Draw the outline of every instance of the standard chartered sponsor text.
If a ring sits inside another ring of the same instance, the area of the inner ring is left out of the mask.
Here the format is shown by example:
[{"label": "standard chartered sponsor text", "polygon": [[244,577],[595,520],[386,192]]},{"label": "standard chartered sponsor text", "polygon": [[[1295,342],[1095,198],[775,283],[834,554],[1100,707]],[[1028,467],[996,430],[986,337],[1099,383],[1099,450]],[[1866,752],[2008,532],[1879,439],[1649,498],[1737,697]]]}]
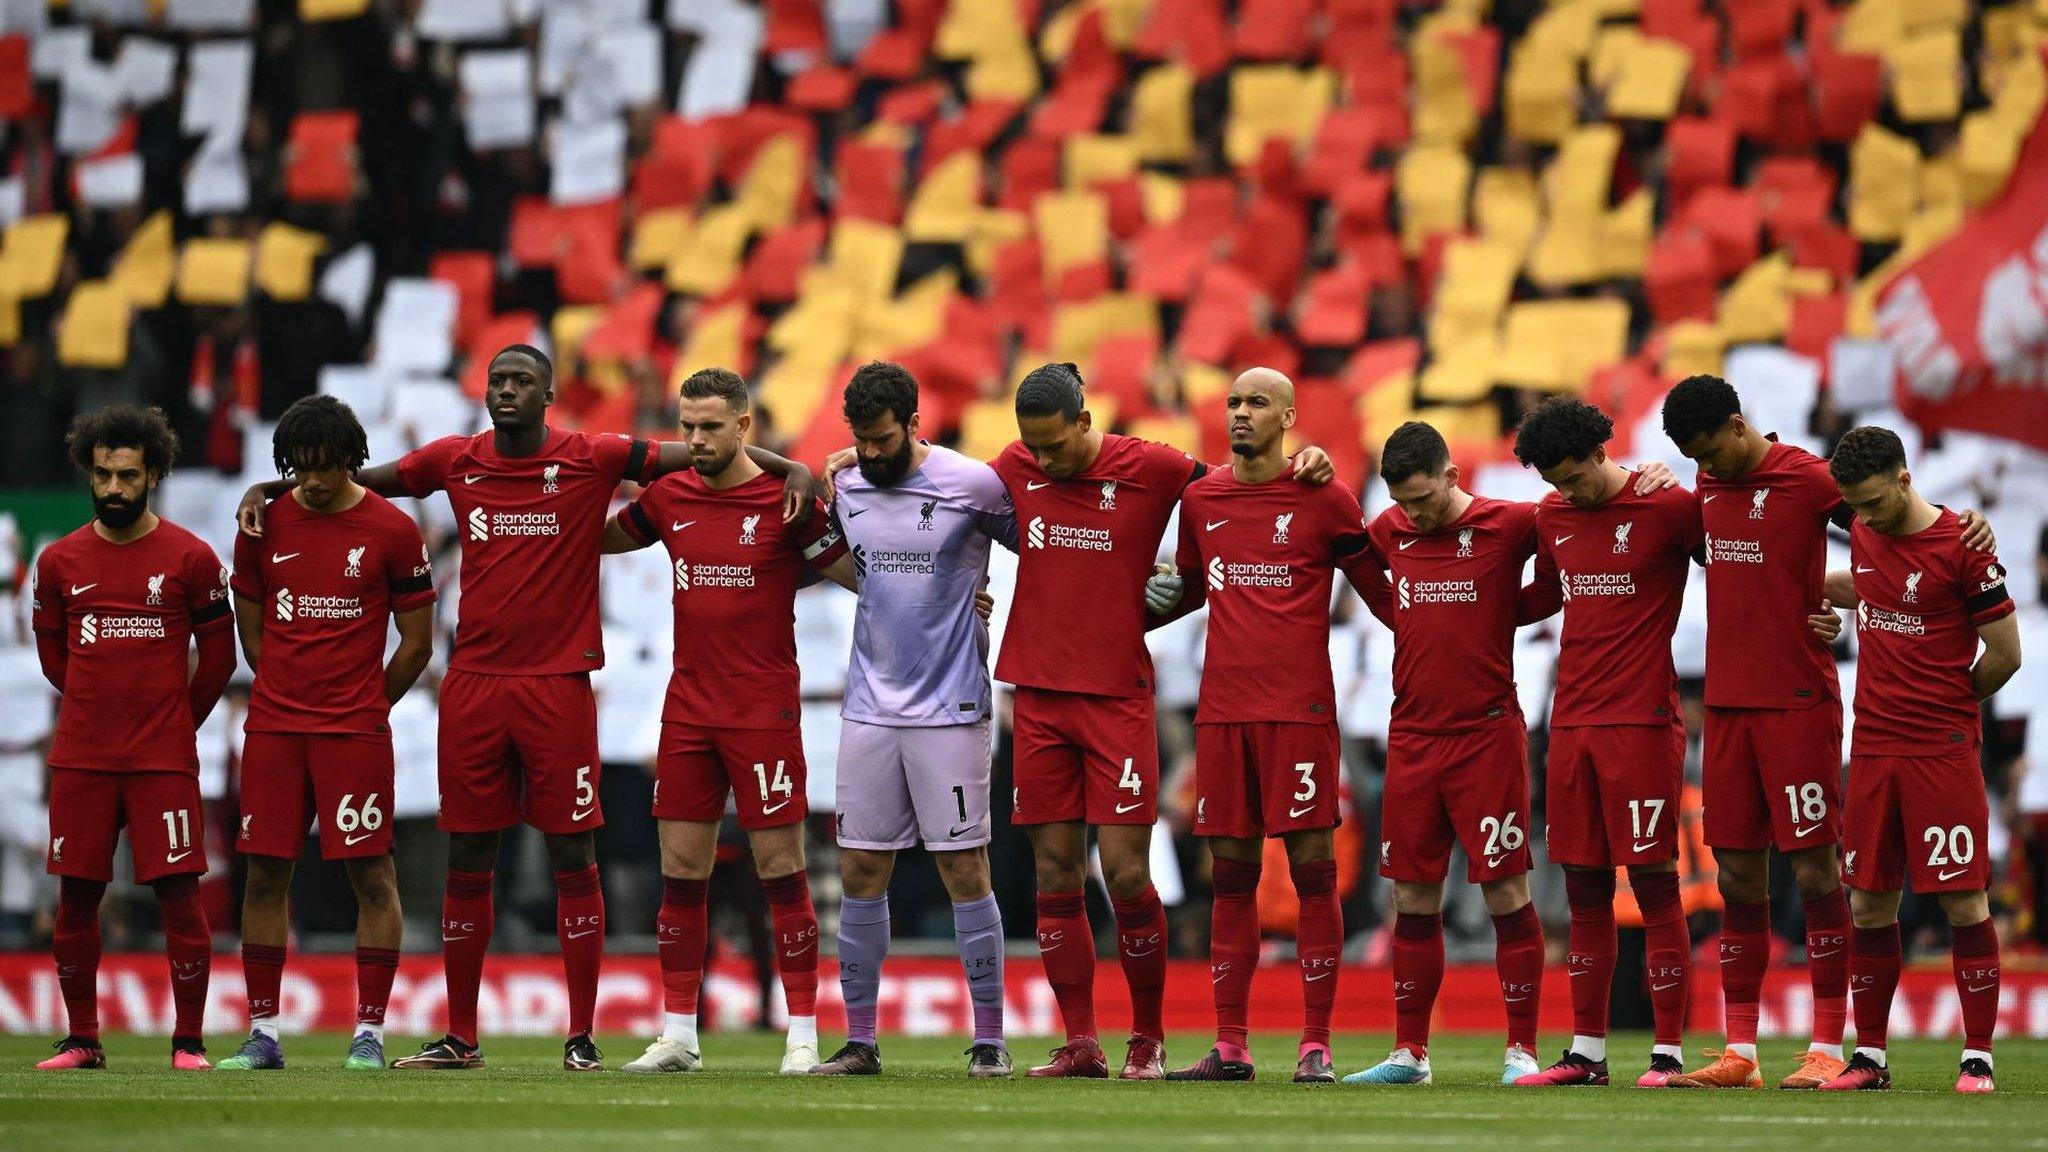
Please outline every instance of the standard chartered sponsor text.
[{"label": "standard chartered sponsor text", "polygon": [[1409,589],[1410,597],[1414,603],[1476,603],[1478,599],[1475,580],[1418,580],[1412,582]]},{"label": "standard chartered sponsor text", "polygon": [[865,553],[867,570],[871,572],[932,575],[936,572],[935,554],[928,550],[887,550],[877,549]]},{"label": "standard chartered sponsor text", "polygon": [[1286,564],[1250,563],[1227,563],[1225,567],[1226,580],[1230,585],[1239,586],[1284,588],[1293,586],[1291,568]]},{"label": "standard chartered sponsor text", "polygon": [[1762,564],[1764,560],[1762,541],[1715,537],[1710,540],[1709,556],[1713,562],[1728,562]]},{"label": "standard chartered sponsor text", "polygon": [[362,598],[350,596],[321,596],[299,595],[294,599],[294,610],[297,617],[304,619],[354,619],[363,616]]},{"label": "standard chartered sponsor text", "polygon": [[1635,592],[1632,573],[1572,573],[1570,590],[1573,597],[1588,596],[1632,596]]},{"label": "standard chartered sponsor text", "polygon": [[1110,552],[1113,548],[1110,530],[1060,524],[1047,524],[1048,546]]},{"label": "standard chartered sponsor text", "polygon": [[157,616],[132,615],[128,616],[100,616],[97,621],[97,636],[100,640],[130,638],[155,639],[165,637],[167,633],[163,619]]},{"label": "standard chartered sponsor text", "polygon": [[503,536],[529,536],[560,535],[561,529],[556,513],[493,512],[491,516],[492,535]]}]

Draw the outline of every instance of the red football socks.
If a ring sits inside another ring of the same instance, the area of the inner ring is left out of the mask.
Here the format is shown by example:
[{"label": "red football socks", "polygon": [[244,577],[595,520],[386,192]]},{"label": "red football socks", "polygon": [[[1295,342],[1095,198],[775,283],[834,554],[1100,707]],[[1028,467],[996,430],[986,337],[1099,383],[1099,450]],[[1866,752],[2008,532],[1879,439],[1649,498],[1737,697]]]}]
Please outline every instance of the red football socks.
[{"label": "red football socks", "polygon": [[1675,1047],[1682,1042],[1689,993],[1691,941],[1676,872],[1661,872],[1632,877],[1632,886],[1645,924],[1647,972],[1655,1026],[1655,1044]]},{"label": "red football socks", "polygon": [[443,958],[450,1034],[469,1045],[478,1043],[478,998],[483,966],[494,928],[493,873],[450,870],[447,876],[442,919]]},{"label": "red football socks", "polygon": [[1261,869],[1258,862],[1242,862],[1216,857],[1212,864],[1213,903],[1212,908],[1211,955],[1212,988],[1217,1016],[1217,1042],[1243,1048],[1248,1042],[1248,997],[1259,953],[1259,927],[1256,908],[1256,895]]},{"label": "red football socks", "polygon": [[286,962],[286,948],[244,942],[241,952],[246,989],[248,1016],[251,1023],[276,1017],[279,1010],[281,979]]},{"label": "red football socks", "polygon": [[776,938],[777,962],[785,994],[788,1014],[793,1017],[809,1017],[816,1015],[817,972],[819,927],[812,902],[806,873],[800,872],[761,881],[769,902],[771,918]]},{"label": "red football socks", "polygon": [[1814,1002],[1813,1043],[1838,1046],[1842,1041],[1847,1012],[1850,912],[1845,890],[1839,888],[1821,899],[1805,903],[1806,952]]},{"label": "red football socks", "polygon": [[1575,1035],[1605,1038],[1608,1030],[1612,980],[1617,961],[1617,928],[1613,909],[1616,887],[1615,873],[1610,869],[1595,871],[1565,869],[1564,874],[1570,913],[1568,969]]},{"label": "red football socks", "polygon": [[1059,1006],[1069,1042],[1096,1037],[1093,997],[1095,951],[1091,925],[1087,917],[1083,892],[1037,894],[1037,930],[1041,956],[1048,982]]},{"label": "red football socks", "polygon": [[1756,1043],[1761,985],[1770,959],[1769,906],[1767,902],[1746,903],[1730,901],[1726,904],[1720,942],[1720,961],[1724,1000],[1725,1025],[1729,1044],[1752,1044]]},{"label": "red football socks", "polygon": [[595,864],[583,868],[556,872],[558,942],[560,946],[569,1001],[569,1036],[587,1034],[592,1030],[596,995],[604,951],[605,909],[598,869]]},{"label": "red football socks", "polygon": [[1545,947],[1540,920],[1532,903],[1513,913],[1493,917],[1496,933],[1496,965],[1508,1021],[1507,1042],[1535,1053]]},{"label": "red football socks", "polygon": [[1962,1009],[1966,1049],[1991,1052],[1997,1018],[2000,992],[2000,965],[1999,944],[1994,923],[1988,919],[1977,924],[1952,928],[1952,963],[1954,978]]},{"label": "red football socks", "polygon": [[185,874],[158,880],[154,885],[162,916],[167,959],[172,976],[174,1014],[173,1039],[202,1039],[204,1011],[210,977],[211,938],[195,875]]},{"label": "red football socks", "polygon": [[1418,1060],[1426,1056],[1433,1007],[1442,983],[1445,961],[1442,916],[1438,914],[1397,914],[1392,945],[1392,967],[1396,1021],[1396,1046],[1407,1049]]},{"label": "red football socks", "polygon": [[1888,1021],[1902,966],[1900,926],[1895,922],[1878,928],[1852,928],[1854,1009],[1857,1047],[1879,1049],[1886,1048]]},{"label": "red football socks", "polygon": [[1166,979],[1166,924],[1163,905],[1155,889],[1149,885],[1134,898],[1111,900],[1117,922],[1119,955],[1133,1004],[1132,1032],[1136,1035],[1163,1040],[1163,1002]]},{"label": "red football socks", "polygon": [[358,1001],[356,1018],[359,1025],[384,1026],[391,989],[399,962],[399,950],[368,947],[359,945],[355,952]]},{"label": "red football socks", "polygon": [[1343,939],[1342,915],[1336,894],[1337,866],[1334,859],[1293,864],[1290,873],[1300,902],[1296,932],[1298,961],[1302,977],[1305,1013],[1301,1044],[1329,1046],[1330,1024],[1337,991],[1339,960]]},{"label": "red football socks", "polygon": [[61,993],[68,1014],[68,1033],[98,1042],[100,1030],[97,1008],[97,974],[102,950],[99,908],[106,884],[67,877],[62,878],[53,932],[52,947]]},{"label": "red football socks", "polygon": [[663,979],[665,1013],[681,1015],[697,1013],[702,978],[707,951],[708,921],[708,885],[707,880],[664,878],[662,903],[658,914],[657,931],[658,957]]}]

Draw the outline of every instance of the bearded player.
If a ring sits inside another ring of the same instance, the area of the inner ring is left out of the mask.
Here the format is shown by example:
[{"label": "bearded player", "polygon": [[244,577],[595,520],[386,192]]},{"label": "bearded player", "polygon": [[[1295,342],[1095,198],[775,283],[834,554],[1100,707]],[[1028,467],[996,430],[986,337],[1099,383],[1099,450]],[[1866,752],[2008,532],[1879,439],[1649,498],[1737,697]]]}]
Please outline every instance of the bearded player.
[{"label": "bearded player", "polygon": [[[291,881],[309,819],[318,822],[322,859],[343,861],[356,899],[357,1020],[344,1065],[351,1069],[382,1069],[385,1012],[399,957],[402,923],[392,850],[392,801],[396,776],[388,708],[407,692],[431,658],[434,592],[426,545],[413,518],[352,479],[367,457],[367,437],[351,408],[329,395],[296,400],[279,418],[272,443],[278,473],[298,479],[298,486],[269,504],[265,538],[237,536],[233,588],[243,652],[256,677],[245,721],[238,848],[247,861],[242,950],[251,1033],[239,1051],[218,1064],[222,1070],[283,1068],[277,1016],[289,933],[288,900]],[[399,640],[387,663],[384,657],[387,630],[395,623]]]},{"label": "bearded player", "polygon": [[176,1070],[208,1069],[201,1029],[210,973],[211,938],[196,881],[207,870],[195,731],[217,702],[235,666],[227,573],[206,543],[150,510],[151,496],[174,463],[179,445],[161,410],[121,405],[78,417],[65,439],[72,462],[87,475],[95,518],[42,551],[33,577],[33,624],[43,673],[62,698],[47,761],[51,769],[47,869],[60,883],[52,946],[69,1029],[41,1070],[105,1068],[97,1011],[97,973],[101,952],[99,906],[111,876],[117,838],[127,828],[135,882],[152,886],[161,911],[174,1011],[171,1065]]},{"label": "bearded player", "polygon": [[1556,397],[1528,413],[1516,431],[1515,456],[1557,490],[1537,505],[1536,581],[1524,591],[1523,623],[1563,611],[1546,776],[1547,854],[1563,867],[1571,916],[1568,967],[1575,1025],[1571,1045],[1555,1065],[1515,1081],[1523,1086],[1608,1084],[1606,1038],[1617,949],[1615,868],[1626,867],[1645,922],[1649,986],[1656,1031],[1649,1068],[1636,1083],[1660,1088],[1681,1071],[1691,943],[1677,883],[1678,819],[1685,741],[1671,648],[1691,564],[1701,544],[1698,504],[1683,487],[1636,492],[1633,473],[1606,453],[1614,425],[1604,413],[1574,397]]},{"label": "bearded player", "polygon": [[[1761,433],[1743,416],[1735,389],[1721,378],[1698,374],[1675,385],[1662,407],[1663,430],[1683,454],[1698,463],[1708,608],[1703,774],[1705,839],[1713,847],[1725,913],[1720,958],[1728,1043],[1712,1065],[1671,1080],[1678,1087],[1761,1087],[1756,1040],[1761,985],[1769,963],[1768,851],[1774,845],[1788,858],[1805,910],[1806,952],[1814,1003],[1813,1040],[1780,1088],[1814,1088],[1844,1071],[1841,1043],[1846,1019],[1850,912],[1842,887],[1839,849],[1842,707],[1831,645],[1812,630],[1809,616],[1825,609],[1826,528],[1831,521],[1846,530],[1854,518],[1820,457]],[[1971,547],[1988,547],[1989,530],[1965,535]]]},{"label": "bearded player", "polygon": [[[440,692],[440,826],[451,835],[442,931],[450,1032],[392,1066],[419,1070],[482,1067],[477,1025],[478,988],[494,924],[493,881],[502,830],[523,822],[542,832],[557,885],[557,931],[568,992],[569,1021],[562,1066],[573,1071],[601,1069],[602,1057],[590,1036],[604,941],[604,906],[595,862],[594,831],[602,822],[591,672],[604,662],[597,600],[600,544],[611,499],[621,480],[647,481],[689,464],[682,446],[551,428],[545,418],[554,397],[552,364],[537,348],[512,344],[492,358],[484,391],[491,431],[440,438],[393,463],[360,469],[356,481],[381,497],[447,494],[463,540],[455,648]],[[245,532],[261,535],[263,506],[296,484],[292,478],[253,487],[239,509]],[[796,468],[790,480],[808,490],[808,473]]]},{"label": "bearded player", "polygon": [[1851,570],[1829,574],[1829,600],[1854,608],[1859,646],[1844,848],[1853,919],[1851,964],[1857,1047],[1844,1072],[1821,1086],[1828,1090],[1887,1089],[1892,1082],[1886,1054],[1887,1024],[1902,965],[1898,914],[1903,882],[1910,875],[1914,892],[1936,896],[1952,928],[1952,970],[1966,1034],[1955,1091],[1974,1095],[1993,1092],[1992,1043],[2000,1001],[2000,950],[1986,892],[1990,877],[1987,802],[1981,762],[1981,703],[2002,688],[2022,664],[2017,617],[1997,557],[1965,547],[1963,522],[1955,513],[1927,502],[1914,488],[1900,438],[1888,429],[1865,426],[1847,432],[1829,461],[1830,472],[1857,519],[1851,530]]},{"label": "bearded player", "polygon": [[816,1017],[818,925],[808,886],[803,838],[807,776],[799,728],[800,700],[794,629],[794,596],[805,566],[825,569],[845,556],[844,544],[819,507],[799,528],[783,524],[776,515],[783,502],[783,486],[741,451],[753,423],[747,384],[731,370],[708,367],[685,378],[680,389],[680,430],[695,467],[663,477],[606,524],[604,550],[619,553],[663,543],[673,561],[674,668],[664,704],[653,804],[660,842],[664,895],[656,932],[665,989],[665,1030],[626,1072],[696,1072],[702,1067],[696,1020],[707,938],[707,884],[715,861],[718,828],[730,799],[736,803],[768,901],[789,1020],[782,1075],[805,1074],[818,1064]]},{"label": "bearded player", "polygon": [[991,702],[987,624],[976,613],[976,592],[986,584],[991,542],[1016,549],[1016,521],[1002,483],[990,466],[919,439],[918,383],[900,364],[869,363],[853,373],[841,407],[856,444],[858,471],[841,473],[832,519],[846,540],[858,599],[842,719],[837,794],[842,899],[837,942],[840,977],[848,1021],[848,1042],[813,1075],[873,1075],[882,1070],[876,1023],[878,994],[891,936],[888,891],[897,853],[923,843],[951,900],[956,943],[973,1009],[974,1037],[967,1052],[969,1077],[1010,1076],[1013,1065],[1003,1037],[1003,928],[989,878]]},{"label": "bearded player", "polygon": [[1258,890],[1264,837],[1282,838],[1299,904],[1296,939],[1306,1016],[1294,1076],[1295,1083],[1334,1083],[1329,1034],[1343,937],[1333,830],[1338,823],[1339,739],[1328,647],[1332,572],[1340,567],[1380,613],[1386,610],[1385,570],[1366,535],[1359,500],[1339,482],[1312,488],[1294,482],[1282,440],[1295,421],[1294,386],[1277,370],[1253,367],[1234,380],[1226,399],[1233,463],[1196,479],[1182,496],[1175,570],[1148,580],[1146,605],[1156,615],[1182,615],[1208,603],[1208,629],[1196,723],[1196,834],[1207,837],[1213,858],[1212,985],[1218,1020],[1216,1044],[1196,1065],[1167,1073],[1167,1080],[1250,1081],[1256,1076],[1248,1046],[1247,1002],[1259,955]]}]

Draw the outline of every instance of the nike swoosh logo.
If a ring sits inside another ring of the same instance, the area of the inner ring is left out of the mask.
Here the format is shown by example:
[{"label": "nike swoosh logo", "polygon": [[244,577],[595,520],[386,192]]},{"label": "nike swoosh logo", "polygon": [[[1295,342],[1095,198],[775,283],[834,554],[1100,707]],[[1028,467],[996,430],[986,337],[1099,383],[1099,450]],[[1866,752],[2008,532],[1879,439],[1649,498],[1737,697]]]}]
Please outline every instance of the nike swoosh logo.
[{"label": "nike swoosh logo", "polygon": [[1858,567],[1854,569],[1856,574],[1862,574],[1874,572],[1875,568],[1865,567]]},{"label": "nike swoosh logo", "polygon": [[1529,999],[1528,995],[1519,997],[1512,997],[1504,998],[1504,1003],[1513,1003],[1525,1001]]},{"label": "nike swoosh logo", "polygon": [[1664,991],[1679,987],[1679,983],[1672,983],[1663,985],[1652,985],[1652,991]]},{"label": "nike swoosh logo", "polygon": [[1124,954],[1130,958],[1140,958],[1152,955],[1158,953],[1157,947],[1140,952],[1129,952]]},{"label": "nike swoosh logo", "polygon": [[975,982],[987,979],[993,977],[995,973],[982,973],[984,974],[969,976],[970,982]]},{"label": "nike swoosh logo", "polygon": [[1553,546],[1560,546],[1564,543],[1573,538],[1574,534],[1569,534],[1554,538],[1553,542]]},{"label": "nike swoosh logo", "polygon": [[1411,539],[1411,540],[1402,541],[1397,545],[1398,550],[1406,551],[1415,541]]},{"label": "nike swoosh logo", "polygon": [[947,839],[956,839],[968,833],[976,830],[976,826],[971,825],[966,827],[949,830]]},{"label": "nike swoosh logo", "polygon": [[1574,970],[1569,973],[1570,977],[1574,979],[1591,974],[1590,970]]},{"label": "nike swoosh logo", "polygon": [[1945,871],[1938,873],[1937,878],[1938,882],[1946,882],[1954,878],[1967,874],[1968,868],[1952,871]]},{"label": "nike swoosh logo", "polygon": [[1307,807],[1298,809],[1290,808],[1289,815],[1289,819],[1297,819],[1306,814],[1315,811],[1315,806],[1311,805]]},{"label": "nike swoosh logo", "polygon": [[847,517],[848,519],[855,518],[869,510],[868,508],[860,508],[849,512]]},{"label": "nike swoosh logo", "polygon": [[188,974],[181,973],[177,975],[177,979],[181,981],[188,981],[199,978],[202,973],[196,972]]},{"label": "nike swoosh logo", "polygon": [[1394,998],[1395,1002],[1399,1002],[1409,998],[1409,995],[1396,995]]},{"label": "nike swoosh logo", "polygon": [[1227,978],[1229,974],[1216,975],[1212,977],[1212,985],[1219,984],[1222,980]]},{"label": "nike swoosh logo", "polygon": [[1967,991],[1971,993],[1981,993],[1992,989],[1998,986],[1996,983],[1979,986],[1968,986]]},{"label": "nike swoosh logo", "polygon": [[1817,824],[1804,828],[1795,827],[1794,834],[1795,838],[1802,838],[1821,828],[1823,824]]},{"label": "nike swoosh logo", "polygon": [[1027,482],[1027,491],[1034,491],[1047,486],[1052,482]]},{"label": "nike swoosh logo", "polygon": [[1826,952],[1816,953],[1809,953],[1808,960],[1831,957],[1840,953],[1842,949],[1837,949]]},{"label": "nike swoosh logo", "polygon": [[595,810],[595,806],[579,810],[572,812],[572,822],[579,822],[590,816]]},{"label": "nike swoosh logo", "polygon": [[1702,497],[1702,503],[1709,503],[1720,494],[1716,493],[1714,494],[1709,494]]},{"label": "nike swoosh logo", "polygon": [[783,954],[784,958],[795,959],[800,958],[812,950],[807,947],[792,951],[785,951]]},{"label": "nike swoosh logo", "polygon": [[1640,853],[1648,851],[1656,846],[1658,841],[1653,839],[1652,841],[1645,843],[1636,843],[1631,846],[1634,853]]},{"label": "nike swoosh logo", "polygon": [[271,559],[273,564],[280,564],[298,556],[301,553],[295,552],[287,554],[273,554]]},{"label": "nike swoosh logo", "polygon": [[678,532],[695,524],[695,520],[685,522],[675,522],[671,524],[671,532]]},{"label": "nike swoosh logo", "polygon": [[785,800],[771,807],[765,807],[761,810],[763,815],[771,815],[779,811],[790,803],[790,800]]},{"label": "nike swoosh logo", "polygon": [[1226,519],[1210,522],[1205,522],[1205,530],[1212,531],[1221,526],[1228,523],[1230,519]]},{"label": "nike swoosh logo", "polygon": [[471,938],[467,935],[461,936],[452,936],[442,935],[443,942],[457,942]]},{"label": "nike swoosh logo", "polygon": [[363,833],[365,834],[356,835],[345,838],[345,846],[352,846],[362,841],[369,839],[375,833]]},{"label": "nike swoosh logo", "polygon": [[193,853],[190,849],[174,854],[167,855],[166,860],[166,864],[174,864],[181,861]]},{"label": "nike swoosh logo", "polygon": [[1127,804],[1120,804],[1115,807],[1115,814],[1124,814],[1128,812],[1136,810],[1142,806],[1142,802]]},{"label": "nike swoosh logo", "polygon": [[1498,857],[1488,857],[1486,862],[1488,868],[1496,868],[1508,858],[1507,854],[1503,854]]},{"label": "nike swoosh logo", "polygon": [[473,484],[483,478],[482,476],[466,475],[463,478],[465,485]]},{"label": "nike swoosh logo", "polygon": [[75,596],[96,587],[98,582],[81,586],[73,586],[70,590],[70,595]]},{"label": "nike swoosh logo", "polygon": [[1304,982],[1314,982],[1329,977],[1331,973],[1326,972],[1316,975],[1304,977]]},{"label": "nike swoosh logo", "polygon": [[596,933],[596,929],[591,929],[580,932],[572,932],[568,934],[566,938],[572,940],[578,939],[590,936]]}]

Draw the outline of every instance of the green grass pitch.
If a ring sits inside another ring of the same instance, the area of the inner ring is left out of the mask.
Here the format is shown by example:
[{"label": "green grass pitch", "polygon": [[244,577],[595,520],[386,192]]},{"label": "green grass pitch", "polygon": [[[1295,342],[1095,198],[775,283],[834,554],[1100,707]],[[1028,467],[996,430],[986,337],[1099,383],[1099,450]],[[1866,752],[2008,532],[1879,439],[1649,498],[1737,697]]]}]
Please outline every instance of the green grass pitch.
[{"label": "green grass pitch", "polygon": [[[878,1080],[783,1079],[773,1075],[782,1047],[776,1035],[707,1035],[703,1075],[647,1077],[561,1072],[558,1042],[486,1038],[487,1069],[469,1072],[348,1074],[339,1068],[346,1040],[336,1035],[286,1038],[288,1070],[264,1073],[171,1073],[166,1039],[109,1036],[107,1072],[36,1073],[48,1041],[0,1037],[0,1149],[135,1149],[276,1148],[283,1152],[333,1148],[754,1148],[801,1150],[1075,1148],[1213,1148],[1692,1149],[2048,1149],[2048,1043],[2012,1041],[1998,1051],[1999,1093],[1990,1099],[1955,1096],[1953,1042],[1904,1042],[1893,1050],[1897,1089],[1888,1094],[1641,1091],[1631,1086],[1647,1053],[1647,1036],[1616,1036],[1609,1045],[1617,1084],[1607,1089],[1519,1090],[1498,1086],[1500,1047],[1494,1038],[1446,1037],[1432,1052],[1437,1084],[1415,1088],[1292,1085],[1292,1041],[1275,1037],[1255,1046],[1262,1077],[1256,1084],[1142,1084],[1048,1081],[968,1082],[961,1039],[883,1039],[885,1073]],[[1350,1035],[1336,1040],[1339,1072],[1352,1072],[1385,1054],[1386,1036]],[[1207,1047],[1207,1037],[1183,1033],[1169,1040],[1169,1063],[1190,1063]],[[1765,1072],[1783,1073],[1796,1048],[1784,1040],[1764,1045]],[[601,1036],[614,1068],[640,1052],[634,1037]],[[1051,1043],[1033,1038],[1012,1044],[1020,1066],[1041,1056]],[[211,1040],[216,1060],[234,1050],[236,1037]],[[411,1038],[401,1038],[392,1054],[412,1050]]]}]

